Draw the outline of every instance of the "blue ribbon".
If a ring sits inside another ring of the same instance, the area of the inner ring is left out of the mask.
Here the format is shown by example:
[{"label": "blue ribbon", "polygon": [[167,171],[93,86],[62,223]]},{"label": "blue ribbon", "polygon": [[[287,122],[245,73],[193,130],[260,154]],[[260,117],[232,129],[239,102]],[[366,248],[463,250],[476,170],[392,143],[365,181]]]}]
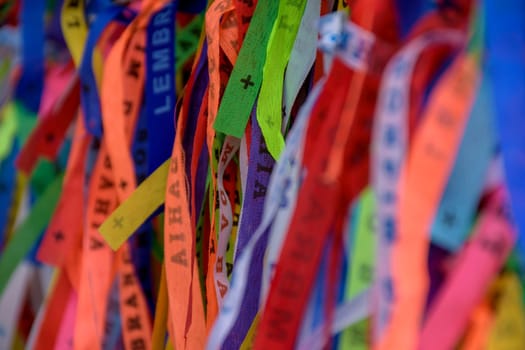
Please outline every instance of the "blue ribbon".
[{"label": "blue ribbon", "polygon": [[171,154],[175,133],[175,104],[176,100],[175,79],[175,66],[173,62],[175,55],[175,20],[177,1],[168,4],[151,17],[147,30],[145,98],[148,113],[149,150],[150,148],[149,171],[152,172],[166,160]]},{"label": "blue ribbon", "polygon": [[15,99],[19,101],[28,109],[36,115],[38,112],[44,84],[44,50],[45,34],[44,18],[46,1],[38,0],[23,0],[21,7],[22,56],[21,60],[22,66],[22,73],[15,90]]},{"label": "blue ribbon", "polygon": [[494,111],[495,123],[500,143],[506,182],[510,199],[510,206],[518,232],[517,246],[519,265],[525,270],[525,138],[523,134],[525,129],[525,119],[522,114],[525,109],[525,67],[524,63],[525,41],[525,2],[521,0],[483,0],[486,27],[485,34],[485,57],[486,70],[493,84]]}]

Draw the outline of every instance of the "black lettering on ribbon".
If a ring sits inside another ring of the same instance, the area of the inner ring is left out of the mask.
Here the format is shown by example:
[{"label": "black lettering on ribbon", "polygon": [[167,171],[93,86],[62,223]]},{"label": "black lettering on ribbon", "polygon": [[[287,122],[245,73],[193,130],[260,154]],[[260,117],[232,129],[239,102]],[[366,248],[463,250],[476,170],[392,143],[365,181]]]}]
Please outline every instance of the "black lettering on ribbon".
[{"label": "black lettering on ribbon", "polygon": [[139,78],[139,70],[141,66],[141,62],[137,60],[132,58],[131,60],[127,71],[127,75],[137,79]]},{"label": "black lettering on ribbon", "polygon": [[104,247],[104,245],[101,241],[96,238],[92,236],[90,238],[90,249],[92,250],[96,250],[100,249]]},{"label": "black lettering on ribbon", "polygon": [[264,184],[260,183],[257,179],[255,181],[253,195],[253,199],[261,198],[266,196],[266,192],[267,188]]},{"label": "black lettering on ribbon", "polygon": [[177,179],[176,181],[172,183],[169,187],[169,193],[175,197],[176,198],[180,198],[180,195],[179,182]]},{"label": "black lettering on ribbon", "polygon": [[97,213],[105,216],[109,215],[110,210],[111,202],[110,200],[104,200],[97,198],[95,202],[95,209],[94,207],[95,213]]},{"label": "black lettering on ribbon", "polygon": [[304,287],[303,286],[302,276],[294,271],[289,270],[284,272],[284,276],[282,282],[278,287],[278,292],[282,295],[288,298],[292,298],[293,299],[298,297]]},{"label": "black lettering on ribbon", "polygon": [[99,189],[109,189],[113,187],[114,185],[114,183],[110,179],[103,175],[101,175],[99,185]]},{"label": "black lettering on ribbon", "polygon": [[104,165],[105,169],[110,170],[112,166],[111,163],[111,161],[109,155],[105,155],[104,161]]},{"label": "black lettering on ribbon", "polygon": [[182,209],[180,206],[173,208],[167,208],[168,221],[169,225],[178,224],[182,224]]},{"label": "black lettering on ribbon", "polygon": [[135,284],[135,282],[134,277],[132,273],[125,273],[127,274],[123,274],[121,277],[123,280],[123,285],[126,286],[131,286]]},{"label": "black lettering on ribbon", "polygon": [[138,304],[136,294],[132,294],[130,297],[125,300],[126,305],[131,306],[135,308],[139,307],[138,306]]},{"label": "black lettering on ribbon", "polygon": [[134,317],[129,317],[126,322],[126,327],[128,331],[139,330],[143,329],[140,321],[140,316],[136,316]]},{"label": "black lettering on ribbon", "polygon": [[185,240],[185,236],[184,233],[174,234],[169,233],[169,239],[170,243],[174,241],[183,241]]},{"label": "black lettering on ribbon", "polygon": [[122,180],[119,183],[119,187],[123,190],[125,190],[126,186],[127,188],[127,183],[124,179],[120,179]]},{"label": "black lettering on ribbon", "polygon": [[181,265],[185,267],[188,267],[188,260],[187,256],[186,249],[183,248],[173,255],[171,257],[171,262]]},{"label": "black lettering on ribbon", "polygon": [[131,350],[146,350],[146,344],[144,340],[142,339],[135,339],[131,341]]},{"label": "black lettering on ribbon", "polygon": [[270,327],[267,335],[269,338],[282,341],[286,339],[288,336],[285,325],[292,320],[292,314],[289,310],[278,308],[274,308],[269,310],[270,316]]},{"label": "black lettering on ribbon", "polygon": [[131,113],[133,105],[133,102],[128,100],[124,100],[124,114],[127,116],[129,116]]}]

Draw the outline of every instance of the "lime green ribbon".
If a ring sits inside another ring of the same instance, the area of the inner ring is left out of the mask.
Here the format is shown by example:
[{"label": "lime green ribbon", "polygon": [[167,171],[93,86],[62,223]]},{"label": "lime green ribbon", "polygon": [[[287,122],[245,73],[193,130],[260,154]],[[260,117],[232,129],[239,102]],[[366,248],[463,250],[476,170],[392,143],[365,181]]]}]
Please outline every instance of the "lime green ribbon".
[{"label": "lime green ribbon", "polygon": [[305,7],[307,0],[298,0],[294,1],[279,1],[279,7],[278,16],[275,22],[270,36],[268,48],[266,54],[266,62],[264,66],[262,84],[259,96],[257,108],[257,120],[269,151],[272,156],[277,160],[285,145],[283,134],[281,134],[282,114],[282,102],[284,79],[284,72],[290,56]]},{"label": "lime green ribbon", "polygon": [[[374,199],[373,192],[368,188],[362,193],[359,203],[356,228],[354,241],[352,245],[351,260],[346,282],[347,288],[345,298],[350,299],[362,292],[369,287],[372,282],[374,273],[374,267],[375,247],[376,241],[374,233],[373,221],[374,215]],[[368,349],[367,335],[367,326],[368,320],[364,320],[352,326],[343,332],[340,339],[339,349],[365,350]]]}]

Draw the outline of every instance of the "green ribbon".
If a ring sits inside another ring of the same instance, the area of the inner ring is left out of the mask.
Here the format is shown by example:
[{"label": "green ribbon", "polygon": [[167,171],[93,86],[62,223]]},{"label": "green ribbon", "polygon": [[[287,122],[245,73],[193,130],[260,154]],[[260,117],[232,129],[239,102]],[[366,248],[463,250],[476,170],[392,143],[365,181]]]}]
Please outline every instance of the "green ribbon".
[{"label": "green ribbon", "polygon": [[266,58],[266,50],[272,29],[277,16],[279,1],[259,1],[256,8],[235,65],[233,69],[222,99],[214,125],[216,131],[239,138],[242,138],[262,81],[263,69]]},{"label": "green ribbon", "polygon": [[29,214],[25,219],[15,230],[12,238],[8,243],[0,258],[0,294],[4,291],[10,277],[18,265],[27,255],[49,222],[59,200],[62,189],[63,173],[53,180],[42,195],[36,202]]}]

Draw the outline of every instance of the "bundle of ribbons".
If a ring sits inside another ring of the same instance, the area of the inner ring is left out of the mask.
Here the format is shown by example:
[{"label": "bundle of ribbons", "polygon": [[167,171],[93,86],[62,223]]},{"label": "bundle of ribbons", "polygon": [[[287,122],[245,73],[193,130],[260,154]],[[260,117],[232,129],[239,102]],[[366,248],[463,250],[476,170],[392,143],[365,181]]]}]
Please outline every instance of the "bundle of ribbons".
[{"label": "bundle of ribbons", "polygon": [[434,349],[525,349],[525,3],[521,0],[211,0],[0,0],[0,349],[150,350],[182,349],[366,349],[389,350]]}]

